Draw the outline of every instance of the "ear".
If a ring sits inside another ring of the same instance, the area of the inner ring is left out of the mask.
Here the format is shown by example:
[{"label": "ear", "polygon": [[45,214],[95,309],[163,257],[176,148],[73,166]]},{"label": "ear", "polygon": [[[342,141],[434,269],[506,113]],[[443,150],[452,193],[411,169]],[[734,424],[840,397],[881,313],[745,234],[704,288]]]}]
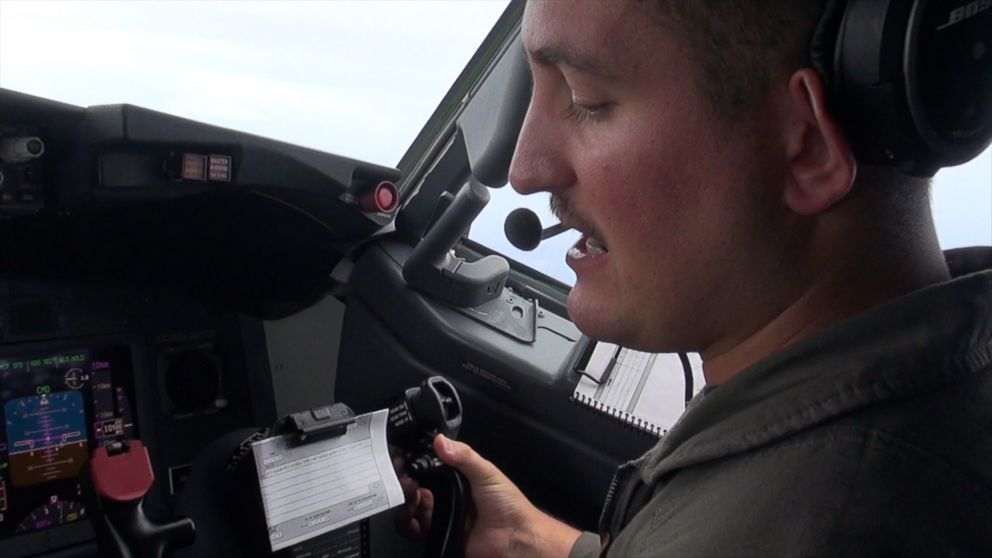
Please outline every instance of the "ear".
[{"label": "ear", "polygon": [[792,178],[784,193],[785,203],[793,211],[801,215],[814,215],[825,211],[843,198],[851,190],[857,169],[853,152],[838,122],[826,109],[824,85],[819,75],[808,67],[793,73],[788,86],[788,126],[786,141],[789,168]]}]

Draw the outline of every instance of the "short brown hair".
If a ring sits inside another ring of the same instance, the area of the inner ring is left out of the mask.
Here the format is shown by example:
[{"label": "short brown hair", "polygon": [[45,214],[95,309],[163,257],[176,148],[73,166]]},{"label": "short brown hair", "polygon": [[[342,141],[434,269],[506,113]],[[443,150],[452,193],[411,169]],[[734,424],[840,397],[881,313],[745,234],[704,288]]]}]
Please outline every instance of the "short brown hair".
[{"label": "short brown hair", "polygon": [[[715,115],[727,121],[738,119],[760,103],[777,80],[786,79],[797,70],[811,65],[810,48],[813,34],[827,5],[827,0],[637,0],[650,8],[649,12],[656,21],[684,41],[696,63],[696,81],[701,92],[706,96]],[[908,176],[890,169],[870,168],[862,163],[857,189],[871,189],[875,207],[883,208],[887,215],[897,215],[900,222],[920,221],[924,207],[929,216],[929,180]]]},{"label": "short brown hair", "polygon": [[708,97],[716,114],[725,118],[739,117],[743,111],[751,108],[763,98],[776,78],[786,77],[799,68],[809,65],[809,47],[812,35],[826,4],[826,0],[645,0],[650,3],[656,19],[685,41],[697,63],[698,73],[696,79],[702,92]]}]

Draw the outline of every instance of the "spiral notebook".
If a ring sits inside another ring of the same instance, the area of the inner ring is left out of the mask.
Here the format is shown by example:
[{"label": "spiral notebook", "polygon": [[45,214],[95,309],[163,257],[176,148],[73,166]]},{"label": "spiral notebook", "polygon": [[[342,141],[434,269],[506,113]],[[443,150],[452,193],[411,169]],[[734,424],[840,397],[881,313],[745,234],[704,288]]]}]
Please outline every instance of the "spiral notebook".
[{"label": "spiral notebook", "polygon": [[[628,425],[644,433],[659,437],[666,433],[682,414],[686,403],[686,387],[685,372],[681,358],[677,353],[654,354],[631,350],[609,343],[597,342],[594,346],[584,366],[584,373],[600,380],[599,384],[584,375],[576,386],[571,399],[576,402]],[[693,383],[691,391],[692,396],[703,387],[702,365],[698,354],[690,353],[688,357]]]}]

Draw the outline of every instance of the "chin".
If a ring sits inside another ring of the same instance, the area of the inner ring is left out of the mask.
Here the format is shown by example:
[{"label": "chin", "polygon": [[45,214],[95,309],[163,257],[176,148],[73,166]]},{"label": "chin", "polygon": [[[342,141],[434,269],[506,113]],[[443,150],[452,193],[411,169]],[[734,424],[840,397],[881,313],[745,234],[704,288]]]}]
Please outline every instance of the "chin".
[{"label": "chin", "polygon": [[634,340],[624,333],[624,317],[617,314],[622,314],[617,304],[611,304],[603,297],[590,297],[578,284],[572,289],[567,302],[568,316],[583,334],[595,340],[611,342],[625,346]]},{"label": "chin", "polygon": [[669,331],[657,329],[658,324],[645,323],[637,319],[636,309],[625,309],[619,304],[603,296],[590,296],[589,290],[583,289],[577,284],[570,293],[567,303],[568,316],[583,334],[595,340],[617,344],[626,348],[653,353],[687,351],[695,353],[695,349],[687,349],[691,344],[680,338],[682,327]]}]

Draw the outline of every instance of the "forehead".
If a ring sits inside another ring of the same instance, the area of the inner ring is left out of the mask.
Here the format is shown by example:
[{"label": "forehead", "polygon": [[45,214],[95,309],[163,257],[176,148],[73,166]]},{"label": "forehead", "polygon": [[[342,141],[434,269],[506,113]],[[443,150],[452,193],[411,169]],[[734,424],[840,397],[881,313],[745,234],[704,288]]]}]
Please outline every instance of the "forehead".
[{"label": "forehead", "polygon": [[[670,46],[659,27],[648,15],[644,3],[628,0],[529,0],[525,8],[522,33],[524,47],[535,62],[576,66],[580,70],[633,70],[658,55],[658,51]],[[594,68],[582,68],[583,64]]]}]

